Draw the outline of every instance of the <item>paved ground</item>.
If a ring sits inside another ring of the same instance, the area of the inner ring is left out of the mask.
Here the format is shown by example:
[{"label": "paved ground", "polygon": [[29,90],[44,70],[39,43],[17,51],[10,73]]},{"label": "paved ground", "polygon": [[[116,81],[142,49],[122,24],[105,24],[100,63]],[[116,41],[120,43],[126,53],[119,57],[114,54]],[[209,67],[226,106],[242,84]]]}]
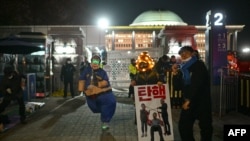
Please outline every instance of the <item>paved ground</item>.
[{"label": "paved ground", "polygon": [[[29,116],[27,125],[19,124],[13,128],[3,133],[0,133],[0,140],[3,141],[137,141],[137,129],[134,123],[134,106],[132,100],[127,97],[127,92],[116,92],[115,94],[117,97],[117,107],[116,112],[110,124],[111,128],[108,132],[102,132],[100,125],[99,114],[93,114],[89,109],[85,103],[85,97],[79,96],[73,99],[66,99],[66,100],[61,97],[48,97],[41,99],[35,99],[35,101],[41,101],[46,103],[45,106]],[[215,115],[214,116],[214,132],[213,141],[223,141],[223,125],[232,123],[235,124],[250,124],[250,117],[245,116],[235,112],[236,113],[230,113],[221,118]],[[174,134],[174,141],[180,141],[179,134],[177,130],[177,126],[179,115],[180,109],[172,109],[172,113]],[[194,133],[197,140],[199,140],[199,131],[197,123],[194,128]]]}]

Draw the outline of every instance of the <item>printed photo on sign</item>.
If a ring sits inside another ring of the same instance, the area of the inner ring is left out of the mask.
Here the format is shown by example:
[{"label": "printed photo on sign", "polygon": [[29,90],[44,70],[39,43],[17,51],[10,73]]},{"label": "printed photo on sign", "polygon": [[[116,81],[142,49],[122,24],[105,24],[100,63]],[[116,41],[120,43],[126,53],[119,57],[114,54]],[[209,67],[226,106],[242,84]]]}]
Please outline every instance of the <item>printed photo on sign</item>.
[{"label": "printed photo on sign", "polygon": [[134,89],[135,95],[136,117],[137,123],[138,137],[138,141],[150,141],[153,137],[153,140],[158,141],[162,140],[167,141],[174,140],[172,119],[170,98],[168,85],[164,84],[165,85],[145,85],[135,86]]}]

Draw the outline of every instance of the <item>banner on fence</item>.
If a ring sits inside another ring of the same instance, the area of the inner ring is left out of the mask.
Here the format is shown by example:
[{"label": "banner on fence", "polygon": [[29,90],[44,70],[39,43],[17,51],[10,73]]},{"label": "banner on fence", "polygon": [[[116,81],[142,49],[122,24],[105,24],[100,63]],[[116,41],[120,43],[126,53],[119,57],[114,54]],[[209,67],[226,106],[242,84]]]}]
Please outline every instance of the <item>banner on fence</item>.
[{"label": "banner on fence", "polygon": [[134,87],[135,95],[136,117],[137,123],[138,137],[138,141],[151,141],[151,138],[154,138],[155,141],[163,140],[166,141],[174,140],[173,129],[172,119],[171,108],[170,98],[168,85],[164,84],[165,85],[144,85],[136,86]]}]

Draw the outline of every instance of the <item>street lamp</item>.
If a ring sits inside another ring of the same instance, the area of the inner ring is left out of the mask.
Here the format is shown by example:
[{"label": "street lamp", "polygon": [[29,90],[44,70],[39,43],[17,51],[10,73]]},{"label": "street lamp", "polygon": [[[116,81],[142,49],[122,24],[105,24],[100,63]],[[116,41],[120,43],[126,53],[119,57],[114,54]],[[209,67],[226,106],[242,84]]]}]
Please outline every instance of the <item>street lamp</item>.
[{"label": "street lamp", "polygon": [[101,27],[99,28],[104,29],[108,27],[109,25],[109,21],[105,18],[100,18],[98,21],[98,27]]},{"label": "street lamp", "polygon": [[248,47],[242,49],[243,54],[244,53],[246,53],[250,52],[250,48],[246,48]]},{"label": "street lamp", "polygon": [[[100,28],[99,31],[99,47],[101,47],[101,38],[103,37],[100,37],[104,34],[102,34],[104,29],[105,30],[109,25],[109,22],[107,18],[100,18],[98,21],[98,27]],[[104,59],[103,56],[103,52],[99,52],[102,57],[102,59]],[[101,48],[98,49],[101,50]],[[103,50],[105,50],[104,48]]]}]

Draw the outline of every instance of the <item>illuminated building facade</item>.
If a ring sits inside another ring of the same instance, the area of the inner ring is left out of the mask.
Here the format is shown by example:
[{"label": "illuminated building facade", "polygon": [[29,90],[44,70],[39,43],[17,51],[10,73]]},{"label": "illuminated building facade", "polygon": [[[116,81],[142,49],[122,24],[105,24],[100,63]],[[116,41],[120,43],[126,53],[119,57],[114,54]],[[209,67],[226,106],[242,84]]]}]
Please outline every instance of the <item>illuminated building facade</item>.
[{"label": "illuminated building facade", "polygon": [[[108,31],[105,37],[106,41],[105,43],[107,51],[116,50],[131,50],[153,48],[163,48],[164,54],[173,55],[177,55],[177,52],[181,46],[190,45],[197,49],[201,55],[202,59],[204,59],[205,49],[205,30],[207,29],[206,25],[189,25],[182,20],[178,15],[170,11],[146,11],[138,16],[129,26],[112,26],[108,27],[107,31]],[[244,25],[227,25],[226,28],[228,32],[228,43],[227,50],[237,50],[237,33],[244,29]]]}]

